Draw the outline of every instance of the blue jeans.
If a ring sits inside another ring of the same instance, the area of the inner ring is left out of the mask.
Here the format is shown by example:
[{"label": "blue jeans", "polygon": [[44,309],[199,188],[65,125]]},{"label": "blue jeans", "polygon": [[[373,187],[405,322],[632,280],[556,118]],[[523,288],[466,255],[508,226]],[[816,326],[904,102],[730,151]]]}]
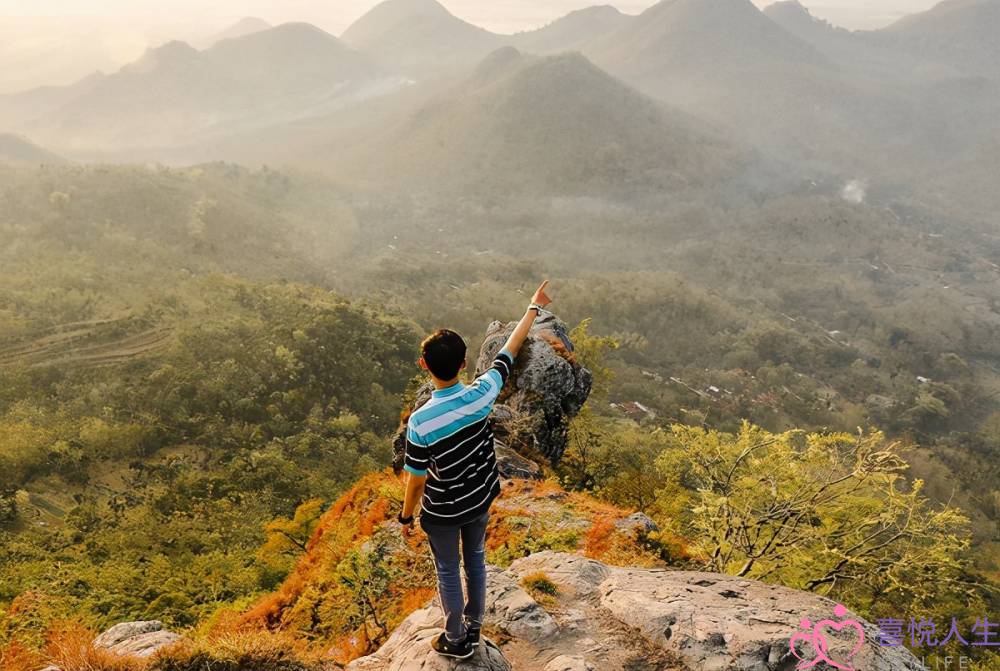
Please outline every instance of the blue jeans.
[{"label": "blue jeans", "polygon": [[[461,526],[446,526],[420,522],[429,540],[437,574],[439,595],[444,613],[446,638],[453,643],[465,639],[467,625],[481,626],[485,612],[486,593],[485,539],[489,512]],[[463,593],[460,566],[459,544],[460,540],[468,595],[467,601]]]}]

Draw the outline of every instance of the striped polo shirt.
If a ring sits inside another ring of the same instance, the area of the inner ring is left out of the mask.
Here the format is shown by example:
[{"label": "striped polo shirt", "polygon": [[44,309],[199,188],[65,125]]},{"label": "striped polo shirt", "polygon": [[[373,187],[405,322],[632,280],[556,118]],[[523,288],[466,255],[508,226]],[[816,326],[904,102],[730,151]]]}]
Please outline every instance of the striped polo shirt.
[{"label": "striped polo shirt", "polygon": [[433,391],[431,399],[412,413],[408,421],[404,470],[418,476],[427,476],[421,507],[421,522],[442,525],[462,525],[487,512],[491,503],[501,492],[489,416],[514,363],[514,357],[505,349],[500,351],[489,369],[469,385],[458,382],[450,387]]}]

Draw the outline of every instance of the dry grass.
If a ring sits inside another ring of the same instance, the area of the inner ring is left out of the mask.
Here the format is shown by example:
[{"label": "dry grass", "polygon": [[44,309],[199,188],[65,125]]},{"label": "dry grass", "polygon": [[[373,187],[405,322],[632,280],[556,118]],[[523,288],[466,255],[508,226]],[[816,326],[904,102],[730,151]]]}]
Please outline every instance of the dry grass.
[{"label": "dry grass", "polygon": [[36,671],[48,665],[55,665],[63,671],[145,671],[149,666],[147,661],[119,656],[109,651],[94,648],[92,644],[95,637],[94,633],[79,625],[70,623],[58,623],[46,634],[44,647],[40,650],[32,650],[15,642],[0,650],[0,668],[4,671]]},{"label": "dry grass", "polygon": [[8,644],[0,648],[0,668],[4,671],[36,671],[45,665],[44,659],[40,653],[30,649],[15,641]]},{"label": "dry grass", "polygon": [[187,642],[169,648],[156,657],[150,666],[148,671],[307,671],[318,667],[320,660],[317,654],[309,651],[306,645],[288,634],[262,631],[243,631],[216,635],[194,642]]}]

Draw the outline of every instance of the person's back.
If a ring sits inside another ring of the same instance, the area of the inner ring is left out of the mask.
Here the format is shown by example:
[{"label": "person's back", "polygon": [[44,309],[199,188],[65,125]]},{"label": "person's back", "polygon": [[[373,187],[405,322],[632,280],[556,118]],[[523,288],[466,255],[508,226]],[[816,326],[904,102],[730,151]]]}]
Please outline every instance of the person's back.
[{"label": "person's back", "polygon": [[[445,632],[432,641],[432,647],[442,655],[458,658],[470,657],[479,641],[486,596],[485,539],[491,502],[500,494],[500,484],[489,417],[495,402],[510,375],[517,355],[539,310],[550,302],[545,293],[546,281],[535,294],[533,301],[489,369],[468,386],[459,381],[459,373],[465,368],[466,345],[458,334],[448,330],[438,330],[422,343],[421,367],[429,373],[435,388],[429,401],[412,413],[408,420],[404,469],[409,473],[403,509],[399,517],[405,534],[409,534],[417,501],[421,503],[420,523],[428,537],[437,570],[439,593],[445,617]],[[463,595],[460,571],[460,556],[464,560],[468,597]]]},{"label": "person's back", "polygon": [[[407,431],[407,448],[404,465],[405,470],[414,475],[428,477],[421,503],[421,524],[461,525],[485,513],[500,491],[499,479],[489,418],[495,402],[513,367],[514,356],[503,349],[495,359],[492,367],[468,386],[461,382],[432,392],[432,398],[409,416]],[[435,337],[459,337],[449,331],[436,333]]]}]

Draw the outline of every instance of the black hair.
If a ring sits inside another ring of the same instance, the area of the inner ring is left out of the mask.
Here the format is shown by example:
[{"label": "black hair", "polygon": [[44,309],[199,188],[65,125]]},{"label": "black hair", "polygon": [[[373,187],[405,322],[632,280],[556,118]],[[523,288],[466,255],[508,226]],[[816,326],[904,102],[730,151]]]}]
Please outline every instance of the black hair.
[{"label": "black hair", "polygon": [[447,329],[441,329],[434,332],[423,341],[421,345],[422,356],[430,372],[440,380],[451,380],[456,378],[465,360],[467,348],[465,342],[459,334]]}]

